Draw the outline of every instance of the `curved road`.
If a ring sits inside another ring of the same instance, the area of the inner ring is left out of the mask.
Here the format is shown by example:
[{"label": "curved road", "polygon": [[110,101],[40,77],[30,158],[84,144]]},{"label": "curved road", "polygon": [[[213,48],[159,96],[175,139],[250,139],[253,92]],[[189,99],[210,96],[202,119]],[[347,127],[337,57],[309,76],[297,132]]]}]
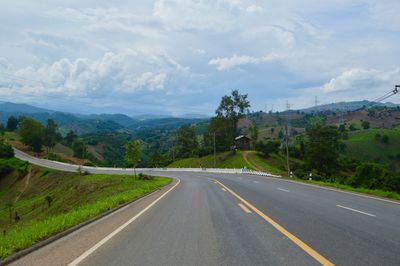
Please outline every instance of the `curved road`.
[{"label": "curved road", "polygon": [[[15,262],[16,265],[113,265],[316,265],[320,264],[353,265],[400,265],[400,206],[398,202],[385,200],[277,179],[250,175],[201,173],[163,172],[150,172],[154,174],[179,178],[181,183],[176,180],[172,185],[105,218],[53,243]],[[33,163],[62,170],[77,171],[68,165],[50,164],[46,161],[30,157],[18,152],[17,156]],[[97,173],[131,173],[131,170],[117,170],[97,168]],[[160,200],[145,211],[142,210],[158,199]]]}]

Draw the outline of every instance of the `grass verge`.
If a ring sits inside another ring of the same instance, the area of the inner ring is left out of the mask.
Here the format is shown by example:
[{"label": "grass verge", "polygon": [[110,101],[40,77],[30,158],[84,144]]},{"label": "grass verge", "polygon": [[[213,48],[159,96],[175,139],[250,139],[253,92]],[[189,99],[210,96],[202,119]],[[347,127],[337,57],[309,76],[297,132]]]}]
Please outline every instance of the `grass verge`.
[{"label": "grass verge", "polygon": [[[73,173],[66,173],[32,166],[30,179],[27,185],[27,179],[11,174],[4,178],[0,179],[0,185],[9,185],[8,190],[1,195],[0,224],[1,228],[0,243],[0,258],[3,259],[18,251],[29,247],[39,242],[109,210],[159,188],[170,183],[172,179],[161,177],[156,177],[150,180],[139,180],[131,176],[97,175],[80,176]],[[20,218],[19,222],[14,221],[14,217],[16,210]],[[52,198],[50,205],[48,201],[48,197]],[[12,208],[10,208],[10,202],[12,202]]]}]

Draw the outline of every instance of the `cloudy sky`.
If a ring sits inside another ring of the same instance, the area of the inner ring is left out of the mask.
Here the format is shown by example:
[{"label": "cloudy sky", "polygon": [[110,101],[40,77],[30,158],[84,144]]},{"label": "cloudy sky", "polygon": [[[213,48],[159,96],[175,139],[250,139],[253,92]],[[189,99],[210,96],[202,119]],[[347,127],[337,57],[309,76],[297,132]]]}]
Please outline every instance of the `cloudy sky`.
[{"label": "cloudy sky", "polygon": [[[0,101],[24,102],[59,110],[89,113],[107,112],[112,113],[122,112],[131,115],[147,113],[180,115],[185,114],[212,114],[221,97],[234,89],[249,94],[253,110],[282,110],[287,100],[295,109],[313,105],[315,96],[323,103],[354,100],[373,99],[393,89],[395,83],[400,83],[400,0],[335,0],[331,1],[313,0],[263,0],[204,0],[108,1],[2,0],[0,4]],[[389,100],[400,103],[400,96],[396,95]]]}]

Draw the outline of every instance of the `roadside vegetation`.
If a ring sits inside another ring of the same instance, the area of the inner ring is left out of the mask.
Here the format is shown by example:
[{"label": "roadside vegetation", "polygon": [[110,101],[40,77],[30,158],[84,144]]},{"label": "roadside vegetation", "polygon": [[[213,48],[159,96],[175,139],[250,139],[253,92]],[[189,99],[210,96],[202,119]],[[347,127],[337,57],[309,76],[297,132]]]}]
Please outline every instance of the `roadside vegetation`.
[{"label": "roadside vegetation", "polygon": [[[18,251],[33,245],[38,242],[96,216],[100,214],[170,183],[171,179],[160,177],[152,177],[141,175],[134,176],[122,175],[107,175],[76,173],[69,173],[52,170],[32,165],[8,155],[4,156],[3,148],[0,148],[0,153],[3,158],[0,159],[0,258],[4,258]],[[9,146],[0,141],[0,147]]]}]

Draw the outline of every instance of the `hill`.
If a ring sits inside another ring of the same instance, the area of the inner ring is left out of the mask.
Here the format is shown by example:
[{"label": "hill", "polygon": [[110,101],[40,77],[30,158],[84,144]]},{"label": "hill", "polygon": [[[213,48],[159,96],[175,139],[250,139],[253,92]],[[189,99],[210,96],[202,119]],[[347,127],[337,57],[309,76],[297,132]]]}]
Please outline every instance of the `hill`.
[{"label": "hill", "polygon": [[0,240],[0,258],[4,258],[17,251],[28,247],[52,235],[65,230],[73,226],[132,199],[136,198],[169,183],[170,179],[158,177],[150,180],[141,180],[132,176],[114,175],[82,175],[57,171],[31,165],[26,162],[13,158],[11,159],[0,159],[0,226],[2,233]]},{"label": "hill", "polygon": [[365,107],[369,108],[370,107],[389,107],[391,108],[399,106],[399,105],[389,102],[383,103],[364,100],[362,101],[340,102],[321,105],[303,109],[299,109],[301,112],[309,114],[310,113],[321,112],[332,111],[330,112],[345,111],[353,111],[364,108]]}]

